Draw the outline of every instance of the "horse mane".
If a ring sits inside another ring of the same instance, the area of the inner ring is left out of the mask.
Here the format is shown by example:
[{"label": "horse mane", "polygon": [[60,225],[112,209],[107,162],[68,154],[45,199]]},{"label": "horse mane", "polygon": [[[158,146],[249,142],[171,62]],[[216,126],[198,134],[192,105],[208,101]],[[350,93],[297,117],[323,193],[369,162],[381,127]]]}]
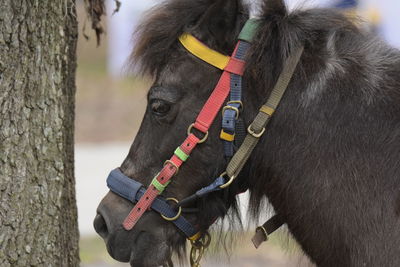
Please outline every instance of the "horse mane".
[{"label": "horse mane", "polygon": [[[397,114],[400,114],[400,81],[397,77],[400,70],[400,51],[391,47],[363,27],[360,19],[350,17],[334,9],[321,9],[295,10],[289,13],[281,1],[268,0],[263,4],[260,26],[247,60],[247,67],[245,77],[249,83],[249,88],[258,88],[252,91],[258,98],[266,100],[282,69],[282,65],[295,48],[304,45],[305,49],[302,59],[298,66],[288,91],[296,91],[300,99],[300,104],[303,108],[309,106],[326,87],[335,92],[341,97],[355,98],[364,106],[378,105],[378,101],[385,103],[397,101]],[[258,219],[262,205],[266,201],[264,179],[260,179],[253,184],[249,201],[251,217]],[[265,167],[256,165],[252,169],[250,176],[260,176],[260,169]],[[253,162],[263,162],[262,154],[253,158]],[[351,88],[351,92],[345,91],[340,88]],[[307,196],[311,198],[318,196]],[[383,107],[378,106],[377,110]]]}]

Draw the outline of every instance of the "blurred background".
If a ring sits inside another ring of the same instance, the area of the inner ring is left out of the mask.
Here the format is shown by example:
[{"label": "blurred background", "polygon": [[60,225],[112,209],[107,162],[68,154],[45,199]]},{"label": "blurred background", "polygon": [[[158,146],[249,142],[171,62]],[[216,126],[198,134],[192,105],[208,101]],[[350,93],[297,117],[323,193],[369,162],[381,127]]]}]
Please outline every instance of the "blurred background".
[{"label": "blurred background", "polygon": [[[107,192],[105,180],[110,170],[120,165],[125,157],[139,127],[146,104],[146,93],[150,82],[133,74],[126,66],[127,58],[134,45],[132,34],[143,12],[155,4],[156,0],[121,0],[122,5],[119,11],[112,15],[115,5],[114,0],[107,0],[107,19],[104,23],[107,34],[103,36],[101,45],[97,47],[95,37],[86,18],[82,4],[78,5],[80,28],[80,38],[78,46],[78,60],[76,110],[76,174],[77,198],[81,239],[81,253],[82,267],[128,266],[128,264],[118,263],[108,256],[103,241],[95,234],[92,224],[98,203]],[[286,266],[311,266],[284,229],[272,235],[272,240],[264,244],[257,251],[253,248],[250,239],[254,224],[245,225],[249,231],[238,235],[240,248],[235,246],[231,251],[229,264],[225,253],[221,256],[218,249],[206,256],[202,266],[246,266],[250,267],[267,266],[275,267]],[[362,17],[370,28],[393,46],[400,47],[400,32],[397,27],[400,23],[400,0],[314,0],[310,1],[286,0],[290,8],[304,6],[335,7]],[[242,200],[242,210],[245,215],[246,209],[246,194]],[[89,36],[88,41],[83,35]]]}]

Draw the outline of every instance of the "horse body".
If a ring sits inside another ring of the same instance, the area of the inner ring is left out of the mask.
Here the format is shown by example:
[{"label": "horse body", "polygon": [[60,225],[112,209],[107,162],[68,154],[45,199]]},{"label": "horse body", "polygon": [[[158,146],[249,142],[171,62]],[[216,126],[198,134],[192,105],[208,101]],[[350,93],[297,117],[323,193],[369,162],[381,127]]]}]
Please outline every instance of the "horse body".
[{"label": "horse body", "polygon": [[[285,60],[296,46],[305,45],[304,53],[285,95],[268,128],[242,173],[233,186],[245,185],[251,190],[250,206],[253,216],[262,212],[260,204],[266,196],[277,212],[283,217],[290,231],[308,256],[319,266],[400,266],[400,52],[367,34],[344,16],[330,10],[295,11],[289,14],[281,0],[266,0],[263,6],[257,37],[249,53],[245,75],[246,87],[244,94],[244,120],[249,124],[275,84]],[[184,31],[190,32],[211,47],[226,54],[232,52],[234,41],[246,18],[246,9],[239,1],[221,0],[210,3],[206,0],[186,1],[172,0],[152,13],[142,30],[136,57],[142,61],[142,69],[155,77],[155,83],[149,93],[149,107],[131,150],[120,169],[128,176],[140,178],[143,185],[148,183],[167,155],[173,152],[177,141],[184,138],[186,128],[210,93],[218,78],[219,71],[192,57],[177,45],[176,39]],[[150,212],[142,218],[131,232],[125,232],[120,225],[132,205],[109,192],[98,208],[100,216],[95,223],[113,256],[137,266],[153,266],[163,263],[170,253],[170,248],[179,249],[184,242],[175,229]],[[226,164],[218,138],[219,126],[210,128],[210,139],[191,158],[164,194],[182,199],[208,183]],[[205,229],[209,227],[210,218],[224,216],[229,208],[235,208],[235,197],[233,191],[213,194],[197,202],[201,213],[193,218]],[[160,250],[150,259],[145,256],[154,253],[154,249]]]},{"label": "horse body", "polygon": [[[306,252],[319,266],[396,266],[400,264],[399,253],[400,232],[399,228],[400,148],[400,111],[399,106],[400,78],[399,73],[400,67],[399,52],[343,23],[338,23],[338,15],[321,10],[298,12],[296,22],[291,23],[304,30],[306,24],[314,27],[294,36],[307,40],[306,52],[285,97],[269,126],[268,131],[250,163],[252,171],[249,184],[254,188],[252,204],[256,206],[265,193],[277,212],[284,216],[290,231]],[[270,31],[271,39],[258,46],[266,46],[264,57],[269,58],[268,53],[280,53],[283,49],[267,50],[275,40],[281,40],[293,33],[284,33],[282,21],[276,37]],[[314,41],[306,37],[319,32]],[[272,30],[274,25],[266,25],[265,32]],[[261,49],[255,44],[255,50]]]}]

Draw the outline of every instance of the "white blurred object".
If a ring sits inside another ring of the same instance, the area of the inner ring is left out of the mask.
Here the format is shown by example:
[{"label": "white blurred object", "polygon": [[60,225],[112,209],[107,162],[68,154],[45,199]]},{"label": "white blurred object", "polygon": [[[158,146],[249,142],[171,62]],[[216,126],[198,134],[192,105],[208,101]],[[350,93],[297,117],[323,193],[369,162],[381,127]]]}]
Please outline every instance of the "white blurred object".
[{"label": "white blurred object", "polygon": [[101,200],[106,194],[109,191],[106,185],[106,178],[111,170],[121,165],[124,159],[127,155],[130,147],[130,143],[111,143],[109,144],[77,144],[75,147],[75,165],[76,191],[78,211],[78,221],[80,233],[82,236],[87,235],[94,235],[93,221],[96,214],[96,209]]},{"label": "white blurred object", "polygon": [[125,76],[127,73],[125,69],[126,64],[133,47],[132,35],[136,26],[140,21],[143,12],[155,5],[156,1],[154,0],[132,1],[121,1],[121,6],[119,11],[114,14],[112,14],[115,9],[116,5],[114,0],[107,0],[107,8],[108,28],[107,32],[108,42],[108,69],[109,73],[112,77],[119,78]]}]

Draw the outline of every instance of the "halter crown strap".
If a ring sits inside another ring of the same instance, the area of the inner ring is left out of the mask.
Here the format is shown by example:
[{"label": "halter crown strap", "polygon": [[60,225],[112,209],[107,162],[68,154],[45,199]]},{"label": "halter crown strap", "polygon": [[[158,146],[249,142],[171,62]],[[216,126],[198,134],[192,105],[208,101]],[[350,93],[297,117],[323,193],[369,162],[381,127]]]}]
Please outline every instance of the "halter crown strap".
[{"label": "halter crown strap", "polygon": [[222,54],[208,47],[192,35],[187,33],[183,33],[179,38],[180,43],[191,53],[202,60],[222,70],[229,64],[230,57]]}]

